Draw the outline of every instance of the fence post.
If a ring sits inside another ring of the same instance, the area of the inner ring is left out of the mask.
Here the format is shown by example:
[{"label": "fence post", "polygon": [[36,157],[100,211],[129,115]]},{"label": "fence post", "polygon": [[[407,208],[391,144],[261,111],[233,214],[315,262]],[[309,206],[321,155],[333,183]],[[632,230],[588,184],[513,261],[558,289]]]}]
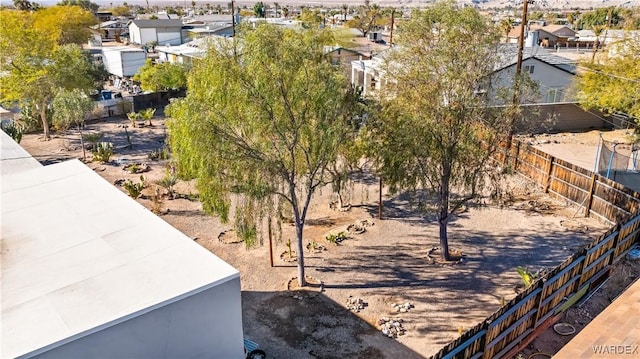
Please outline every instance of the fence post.
[{"label": "fence post", "polygon": [[551,181],[552,172],[553,168],[554,160],[555,162],[555,157],[553,156],[551,156],[549,160],[549,163],[546,176],[546,180],[544,188],[544,192],[547,193],[548,193]]},{"label": "fence post", "polygon": [[514,174],[517,170],[520,152],[521,141],[516,141],[516,151],[514,159],[514,169],[513,167]]},{"label": "fence post", "polygon": [[597,174],[593,173],[591,180],[588,196],[587,194],[587,204],[585,208],[585,217],[590,217],[590,212],[592,205],[595,188]]}]

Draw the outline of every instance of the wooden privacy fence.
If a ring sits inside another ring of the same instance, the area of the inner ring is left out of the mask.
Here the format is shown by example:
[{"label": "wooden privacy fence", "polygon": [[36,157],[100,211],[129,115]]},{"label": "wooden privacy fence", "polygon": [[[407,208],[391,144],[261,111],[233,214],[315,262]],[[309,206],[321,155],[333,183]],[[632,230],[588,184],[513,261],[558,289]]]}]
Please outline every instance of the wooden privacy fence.
[{"label": "wooden privacy fence", "polygon": [[475,358],[502,358],[531,333],[548,319],[564,310],[568,306],[595,289],[602,281],[608,277],[611,266],[622,258],[640,237],[640,212],[622,224],[616,225],[599,238],[538,279],[522,292],[483,321],[440,350],[432,359]]},{"label": "wooden privacy fence", "polygon": [[640,195],[614,182],[516,141],[512,147],[514,169],[533,180],[553,196],[585,209],[585,215],[593,215],[616,224],[600,237],[539,278],[505,305],[435,354],[431,359],[500,358],[506,355],[543,323],[564,310],[592,291],[608,276],[612,265],[621,259],[640,238]]},{"label": "wooden privacy fence", "polygon": [[[601,176],[591,171],[587,170],[555,157],[531,146],[515,140],[511,147],[510,161],[513,165],[513,169],[541,186],[545,191],[557,199],[563,200],[578,206],[584,210],[585,216],[594,216],[611,223],[617,223],[640,210],[640,194],[633,191],[618,183]],[[499,158],[504,159],[504,155],[500,153]]]}]

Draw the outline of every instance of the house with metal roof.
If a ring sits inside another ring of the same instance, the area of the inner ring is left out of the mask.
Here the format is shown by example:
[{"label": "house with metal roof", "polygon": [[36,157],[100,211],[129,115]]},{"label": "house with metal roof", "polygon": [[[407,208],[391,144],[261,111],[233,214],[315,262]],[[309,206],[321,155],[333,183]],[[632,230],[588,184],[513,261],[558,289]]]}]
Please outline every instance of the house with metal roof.
[{"label": "house with metal roof", "polygon": [[151,43],[155,43],[158,45],[179,45],[187,41],[187,36],[182,32],[183,24],[181,20],[177,19],[157,19],[153,20],[133,20],[129,25],[129,35],[131,44],[144,45]]},{"label": "house with metal roof", "polygon": [[0,130],[2,187],[1,206],[1,242],[2,258],[1,275],[0,358],[244,358],[244,353],[239,272],[235,269],[136,202],[77,160],[42,166]]}]

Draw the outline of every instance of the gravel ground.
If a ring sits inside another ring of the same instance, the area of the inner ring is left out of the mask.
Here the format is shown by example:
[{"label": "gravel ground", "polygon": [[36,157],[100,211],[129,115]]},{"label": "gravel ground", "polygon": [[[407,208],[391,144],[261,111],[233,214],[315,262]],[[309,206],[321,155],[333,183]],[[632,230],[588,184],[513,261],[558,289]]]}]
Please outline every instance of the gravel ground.
[{"label": "gravel ground", "polygon": [[[412,207],[409,194],[392,196],[384,191],[384,220],[377,220],[377,178],[364,175],[353,185],[350,210],[346,212],[332,211],[327,204],[333,199],[327,188],[314,199],[305,231],[305,241],[316,241],[328,249],[319,253],[305,253],[306,274],[324,283],[323,288],[312,288],[306,292],[287,292],[287,284],[296,274],[295,264],[281,260],[279,256],[286,251],[285,239],[294,238],[293,227],[284,227],[282,240],[274,243],[274,268],[270,267],[268,243],[247,250],[243,243],[227,244],[219,241],[218,236],[231,226],[202,213],[201,205],[189,195],[197,192],[191,183],[182,182],[175,186],[180,198],[154,204],[149,198],[154,194],[151,188],[145,190],[145,198],[137,200],[149,208],[158,206],[163,219],[238,269],[241,273],[244,333],[246,337],[258,342],[271,358],[331,358],[386,357],[417,358],[432,355],[450,341],[497,309],[502,301],[516,296],[514,289],[521,281],[515,270],[516,266],[526,266],[534,270],[558,264],[577,248],[605,231],[606,227],[593,219],[571,218],[575,211],[537,192],[533,185],[519,176],[509,179],[510,201],[499,205],[487,201],[485,205],[466,208],[449,225],[450,246],[463,253],[463,262],[455,265],[430,264],[427,253],[438,244],[438,227],[431,217],[422,215]],[[155,118],[151,127],[127,128],[134,146],[128,149],[123,126],[127,121],[113,119],[88,125],[88,131],[103,133],[103,140],[115,142],[116,154],[112,164],[86,163],[110,183],[123,179],[138,180],[140,174],[128,174],[122,165],[136,162],[149,165],[150,171],[143,173],[149,183],[163,177],[167,163],[146,158],[151,150],[162,148],[165,131],[162,118]],[[37,134],[26,135],[21,144],[33,155],[45,164],[82,156],[76,133],[56,135],[51,141],[40,141]],[[364,220],[374,222],[363,234],[352,236],[337,246],[324,240],[326,234],[343,230],[349,225]],[[379,333],[380,318],[401,319],[405,334],[394,340]],[[361,298],[366,306],[357,313],[345,309],[349,297]],[[397,312],[392,305],[411,303],[411,308],[405,312]]]}]

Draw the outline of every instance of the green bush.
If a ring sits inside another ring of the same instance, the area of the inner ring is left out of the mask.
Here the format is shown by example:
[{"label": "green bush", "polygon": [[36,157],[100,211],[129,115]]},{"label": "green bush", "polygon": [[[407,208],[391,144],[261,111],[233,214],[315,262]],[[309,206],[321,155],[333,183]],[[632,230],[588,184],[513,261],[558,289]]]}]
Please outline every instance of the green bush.
[{"label": "green bush", "polygon": [[20,143],[22,138],[23,132],[23,126],[20,125],[15,122],[16,121],[12,121],[5,125],[0,125],[1,129],[11,137],[15,142]]},{"label": "green bush", "polygon": [[113,148],[113,144],[109,142],[98,142],[92,150],[93,156],[93,161],[104,162],[109,162],[111,157],[114,153]]},{"label": "green bush", "polygon": [[128,180],[123,183],[123,186],[127,192],[129,196],[135,199],[141,196],[142,191],[145,187],[145,180],[144,176],[140,176],[140,178],[141,182],[136,183],[132,182],[134,181]]}]

